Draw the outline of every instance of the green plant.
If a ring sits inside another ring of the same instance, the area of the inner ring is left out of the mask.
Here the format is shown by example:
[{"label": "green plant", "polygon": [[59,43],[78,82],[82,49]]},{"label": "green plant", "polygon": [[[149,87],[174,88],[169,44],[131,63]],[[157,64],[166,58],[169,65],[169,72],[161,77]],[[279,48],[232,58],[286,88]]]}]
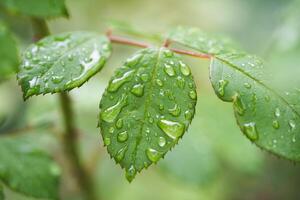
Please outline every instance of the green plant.
[{"label": "green plant", "polygon": [[[65,130],[63,141],[63,146],[73,167],[77,180],[88,199],[96,199],[91,183],[90,178],[81,165],[78,153],[76,139],[77,132],[73,117],[73,110],[70,97],[67,92],[82,85],[102,69],[110,56],[112,50],[111,43],[116,43],[135,46],[143,48],[130,58],[117,70],[109,83],[100,103],[99,125],[104,143],[107,147],[109,154],[126,170],[126,178],[131,182],[137,173],[160,160],[179,140],[187,130],[194,116],[197,97],[195,84],[190,69],[179,55],[180,54],[211,61],[210,70],[210,79],[217,96],[223,101],[232,102],[237,123],[246,137],[260,147],[279,156],[295,161],[299,161],[299,139],[297,133],[299,129],[300,111],[297,105],[297,95],[284,95],[285,88],[276,88],[276,84],[268,81],[263,68],[265,64],[257,57],[246,53],[241,50],[229,39],[208,34],[196,28],[179,27],[172,30],[164,36],[150,35],[119,25],[115,25],[127,33],[147,38],[162,44],[157,46],[132,40],[112,34],[111,29],[104,35],[88,32],[73,32],[50,35],[44,17],[67,16],[67,12],[63,0],[58,0],[54,2],[33,0],[31,2],[7,0],[0,2],[8,9],[31,16],[36,42],[28,47],[23,53],[17,77],[26,101],[30,96],[52,93],[59,93],[64,120]],[[0,179],[8,186],[22,193],[36,197],[57,199],[57,186],[59,171],[56,165],[46,154],[33,148],[25,156],[11,147],[21,145],[25,142],[4,140],[0,148],[4,147],[3,156],[0,157]],[[8,42],[9,52],[0,49],[1,65],[10,67],[1,68],[1,78],[5,78],[16,72],[17,59],[17,51],[13,40],[4,25],[0,25],[0,41]],[[26,163],[35,163],[42,170],[14,177],[18,169],[14,168],[19,157]],[[20,182],[29,177],[36,180],[36,184],[42,188],[37,192],[35,185]],[[39,3],[35,10],[30,5]],[[40,185],[40,183],[49,184],[49,186]],[[34,179],[35,175],[42,179]],[[177,44],[176,48],[170,47]]]}]

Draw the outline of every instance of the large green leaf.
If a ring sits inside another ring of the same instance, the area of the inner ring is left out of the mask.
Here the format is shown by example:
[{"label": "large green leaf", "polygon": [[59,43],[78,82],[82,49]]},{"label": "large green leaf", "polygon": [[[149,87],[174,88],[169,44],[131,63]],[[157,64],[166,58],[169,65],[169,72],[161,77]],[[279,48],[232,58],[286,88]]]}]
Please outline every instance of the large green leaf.
[{"label": "large green leaf", "polygon": [[15,73],[16,73],[19,60],[18,55],[18,53],[16,43],[14,39],[9,31],[5,26],[4,24],[0,22],[0,81]]},{"label": "large green leaf", "polygon": [[60,171],[58,167],[48,155],[44,153],[38,148],[36,146],[29,144],[33,141],[22,138],[15,138],[11,139],[7,138],[2,138],[0,141],[0,180],[9,187],[14,190],[23,194],[38,198],[57,199],[58,197],[58,190]]},{"label": "large green leaf", "polygon": [[[195,49],[201,52],[209,52],[213,54],[210,70],[211,81],[214,89],[219,98],[228,102],[233,102],[235,115],[238,124],[245,135],[252,141],[260,147],[268,151],[288,159],[296,161],[300,161],[300,110],[297,102],[299,102],[299,95],[293,95],[285,94],[281,88],[275,87],[266,77],[264,66],[261,60],[255,56],[250,55],[230,49],[227,49],[226,44],[219,48],[217,43],[211,47],[210,44],[215,43],[208,40],[201,40],[202,36],[200,34],[198,40],[195,34],[193,38],[194,40],[203,41],[198,44],[193,43],[188,39],[183,40],[184,37],[189,37],[189,33],[184,36],[185,31],[177,34],[182,34],[181,38],[179,42]],[[215,52],[206,50],[210,48],[221,49]],[[171,39],[177,41],[176,37]]]},{"label": "large green leaf", "polygon": [[158,49],[154,48],[151,48],[140,51],[131,58],[120,68],[116,72],[109,84],[104,94],[100,104],[101,111],[100,116],[100,125],[104,143],[107,147],[110,154],[122,167],[126,169],[126,177],[130,181],[135,177],[136,173],[156,162],[168,152],[179,140],[187,129],[193,117],[195,111],[196,97],[195,85],[188,66],[182,62],[180,58],[172,52],[164,48]]},{"label": "large green leaf", "polygon": [[73,32],[71,33],[64,33],[47,37],[32,45],[24,52],[21,66],[18,75],[18,79],[23,91],[25,99],[33,95],[59,92],[63,91],[67,91],[80,86],[99,71],[101,70],[109,56],[110,56],[111,48],[109,40],[104,36],[88,32]]},{"label": "large green leaf", "polygon": [[4,6],[9,10],[13,12],[20,13],[32,16],[39,17],[49,17],[64,16],[68,16],[68,12],[65,6],[65,0],[0,0],[0,5]]}]

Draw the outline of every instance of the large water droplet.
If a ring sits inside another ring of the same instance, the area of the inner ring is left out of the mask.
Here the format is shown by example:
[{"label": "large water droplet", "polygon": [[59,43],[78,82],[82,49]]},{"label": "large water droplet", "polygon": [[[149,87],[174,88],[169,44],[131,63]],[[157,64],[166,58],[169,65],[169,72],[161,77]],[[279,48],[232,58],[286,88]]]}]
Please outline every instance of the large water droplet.
[{"label": "large water droplet", "polygon": [[132,181],[136,175],[136,173],[137,173],[135,168],[132,164],[127,170],[126,168],[126,178],[129,182],[133,182]]},{"label": "large water droplet", "polygon": [[107,146],[111,144],[111,139],[109,137],[105,137],[104,140],[104,145]]},{"label": "large water droplet", "polygon": [[146,152],[148,159],[154,163],[158,163],[156,162],[161,158],[162,154],[156,150],[151,148],[148,148],[146,151]]},{"label": "large water droplet", "polygon": [[181,73],[185,76],[189,76],[191,72],[189,67],[184,63],[181,61],[180,62],[180,69]]},{"label": "large water droplet", "polygon": [[278,129],[279,129],[280,125],[278,120],[274,120],[272,123],[273,128]]},{"label": "large water droplet", "polygon": [[144,92],[144,85],[141,84],[137,84],[133,86],[131,90],[131,94],[132,93],[135,95],[139,97],[143,96]]},{"label": "large water droplet", "polygon": [[126,149],[127,151],[127,146],[124,146],[124,147],[120,149],[117,153],[115,157],[116,162],[118,163],[123,160],[123,159],[125,155]]},{"label": "large water droplet", "polygon": [[247,123],[243,125],[243,131],[250,140],[254,141],[258,139],[258,133],[256,129],[256,124],[253,122],[249,122],[251,123]]},{"label": "large water droplet", "polygon": [[165,72],[170,76],[174,76],[175,75],[175,71],[174,71],[173,67],[167,64],[165,64],[164,69]]},{"label": "large water droplet", "polygon": [[164,147],[166,143],[166,139],[163,137],[159,137],[158,142],[158,143],[160,147]]},{"label": "large water droplet", "polygon": [[237,94],[235,97],[233,104],[234,104],[234,107],[236,111],[239,115],[244,115],[245,111],[245,107],[241,97],[239,97],[241,96]]},{"label": "large water droplet", "polygon": [[225,89],[229,82],[226,80],[219,80],[218,85],[218,91],[219,95],[223,97],[225,94]]},{"label": "large water droplet", "polygon": [[133,75],[134,70],[130,70],[132,71],[129,71],[123,74],[121,77],[113,79],[109,85],[108,87],[108,91],[110,92],[114,92],[118,90],[118,88],[126,82],[130,80],[132,73]]},{"label": "large water droplet", "polygon": [[189,93],[190,98],[194,100],[197,98],[197,95],[195,91],[193,90],[192,89]]},{"label": "large water droplet", "polygon": [[177,139],[181,136],[183,135],[185,128],[184,124],[177,122],[172,121],[163,119],[162,119],[158,121],[158,125],[169,137],[173,139]]},{"label": "large water droplet", "polygon": [[117,140],[120,142],[124,142],[128,139],[128,135],[127,131],[122,131],[124,132],[120,132],[117,137]]},{"label": "large water droplet", "polygon": [[174,116],[179,116],[179,115],[181,111],[180,107],[176,104],[175,104],[173,108],[169,109],[169,113]]},{"label": "large water droplet", "polygon": [[127,97],[126,95],[122,95],[122,96],[115,105],[112,106],[103,111],[100,115],[101,119],[107,122],[113,122],[119,114],[121,110],[127,103]]}]

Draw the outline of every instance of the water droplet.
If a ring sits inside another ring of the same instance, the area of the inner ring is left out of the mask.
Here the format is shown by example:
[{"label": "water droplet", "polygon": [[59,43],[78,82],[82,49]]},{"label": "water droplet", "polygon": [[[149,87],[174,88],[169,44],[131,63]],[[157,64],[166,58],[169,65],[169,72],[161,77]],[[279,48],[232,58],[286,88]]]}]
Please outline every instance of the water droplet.
[{"label": "water droplet", "polygon": [[116,123],[116,127],[119,129],[121,129],[123,126],[123,120],[122,119],[118,119]]},{"label": "water droplet", "polygon": [[133,86],[131,90],[131,94],[132,93],[135,95],[139,97],[143,96],[144,92],[144,85],[141,84],[137,84]]},{"label": "water droplet", "polygon": [[275,117],[280,117],[281,113],[279,108],[276,108],[274,113]]},{"label": "water droplet", "polygon": [[51,79],[54,84],[58,84],[61,83],[64,78],[63,76],[52,76],[52,78]]},{"label": "water droplet", "polygon": [[149,79],[149,75],[147,74],[143,74],[141,75],[141,79],[143,82],[147,82]]},{"label": "water droplet", "polygon": [[163,137],[159,137],[158,142],[158,143],[160,147],[164,147],[166,143],[166,139]]},{"label": "water droplet", "polygon": [[280,125],[278,121],[279,120],[274,120],[272,123],[273,128],[278,129],[279,129]]},{"label": "water droplet", "polygon": [[162,154],[156,150],[151,148],[148,148],[146,151],[146,152],[148,159],[154,163],[158,163],[156,162],[161,158]]},{"label": "water droplet", "polygon": [[111,135],[114,131],[114,127],[110,127],[109,129],[109,133],[111,133]]},{"label": "water droplet", "polygon": [[132,181],[136,175],[136,173],[137,173],[135,168],[132,164],[127,170],[126,168],[126,178],[129,182],[133,182]]},{"label": "water droplet", "polygon": [[251,84],[248,83],[244,83],[244,87],[248,89],[251,89]]},{"label": "water droplet", "polygon": [[174,71],[173,67],[167,64],[165,64],[164,69],[165,72],[170,76],[174,76],[175,75],[175,71]]},{"label": "water droplet", "polygon": [[130,70],[132,71],[129,71],[123,74],[121,77],[113,79],[109,85],[108,87],[108,91],[110,92],[114,92],[118,90],[118,88],[126,82],[130,80],[132,73],[133,75],[134,70]]},{"label": "water droplet", "polygon": [[185,113],[185,119],[190,120],[191,120],[193,116],[192,113],[192,111],[191,113],[188,109]]},{"label": "water droplet", "polygon": [[154,121],[155,120],[151,117],[150,116],[148,120],[149,122],[150,123],[152,124]]},{"label": "water droplet", "polygon": [[180,62],[180,69],[181,73],[185,76],[189,76],[191,72],[189,67],[184,63],[181,61]]},{"label": "water droplet", "polygon": [[176,80],[176,82],[179,88],[183,89],[185,85],[185,80],[180,76],[178,76]]},{"label": "water droplet", "polygon": [[71,61],[74,59],[73,55],[71,54],[68,55],[68,60]]},{"label": "water droplet", "polygon": [[121,110],[127,103],[127,97],[126,95],[122,95],[122,96],[115,105],[112,106],[103,111],[100,115],[101,119],[107,122],[113,122],[119,114]]},{"label": "water droplet", "polygon": [[251,141],[254,141],[258,139],[258,133],[256,129],[256,124],[253,122],[249,122],[251,123],[247,123],[243,125],[243,131],[246,135]]},{"label": "water droplet", "polygon": [[123,159],[125,155],[126,149],[127,151],[127,146],[124,146],[124,147],[120,149],[117,153],[115,157],[116,162],[118,163],[123,160]]},{"label": "water droplet", "polygon": [[173,108],[169,109],[169,113],[174,116],[179,116],[179,115],[181,111],[180,107],[176,104],[175,104]]},{"label": "water droplet", "polygon": [[120,142],[124,142],[128,139],[128,135],[127,131],[122,131],[124,132],[120,132],[117,137],[117,140]]},{"label": "water droplet", "polygon": [[225,94],[225,89],[229,82],[226,80],[219,80],[218,85],[218,91],[219,95],[223,97]]},{"label": "water droplet", "polygon": [[159,79],[156,79],[156,84],[159,86],[163,86],[163,82]]},{"label": "water droplet", "polygon": [[142,54],[137,54],[132,57],[126,60],[126,65],[130,67],[133,67],[138,63],[142,56]]},{"label": "water droplet", "polygon": [[244,104],[239,94],[238,93],[235,97],[233,104],[234,104],[235,111],[240,115],[244,115],[245,109]]},{"label": "water droplet", "polygon": [[296,128],[296,124],[294,120],[289,120],[288,125],[289,123],[289,127],[290,127],[292,131]]},{"label": "water droplet", "polygon": [[190,98],[194,100],[197,98],[197,95],[195,91],[193,90],[192,89],[189,93]]},{"label": "water droplet", "polygon": [[111,144],[111,139],[109,137],[105,137],[104,140],[104,145],[107,146]]},{"label": "water droplet", "polygon": [[177,122],[172,121],[163,119],[161,119],[160,121],[159,119],[158,125],[169,137],[173,139],[177,139],[181,136],[183,135],[185,128],[184,124]]},{"label": "water droplet", "polygon": [[162,104],[159,105],[159,110],[164,110],[164,105]]}]

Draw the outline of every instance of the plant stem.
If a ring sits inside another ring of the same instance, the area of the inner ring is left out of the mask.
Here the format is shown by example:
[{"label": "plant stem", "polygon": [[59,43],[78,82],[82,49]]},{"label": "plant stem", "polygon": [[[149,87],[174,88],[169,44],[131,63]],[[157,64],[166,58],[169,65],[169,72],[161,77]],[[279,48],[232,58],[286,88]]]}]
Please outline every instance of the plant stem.
[{"label": "plant stem", "polygon": [[[118,36],[112,35],[112,34],[110,30],[107,32],[107,36],[112,43],[124,44],[125,45],[134,46],[143,48],[147,48],[152,46],[152,45],[142,42],[133,40]],[[176,53],[190,56],[203,59],[211,59],[213,56],[209,54],[205,54],[191,51],[174,48],[169,47],[172,41],[170,40],[166,40],[163,45],[165,47]]]},{"label": "plant stem", "polygon": [[[67,157],[71,165],[73,174],[81,190],[84,195],[85,199],[90,200],[99,200],[99,198],[96,198],[91,178],[82,165],[79,154],[78,147],[77,134],[73,110],[71,102],[71,98],[67,93],[63,92],[59,94],[59,95],[65,131],[62,141],[64,150]],[[34,33],[34,40],[36,41],[50,34],[48,27],[45,20],[33,18],[31,19]]]}]

